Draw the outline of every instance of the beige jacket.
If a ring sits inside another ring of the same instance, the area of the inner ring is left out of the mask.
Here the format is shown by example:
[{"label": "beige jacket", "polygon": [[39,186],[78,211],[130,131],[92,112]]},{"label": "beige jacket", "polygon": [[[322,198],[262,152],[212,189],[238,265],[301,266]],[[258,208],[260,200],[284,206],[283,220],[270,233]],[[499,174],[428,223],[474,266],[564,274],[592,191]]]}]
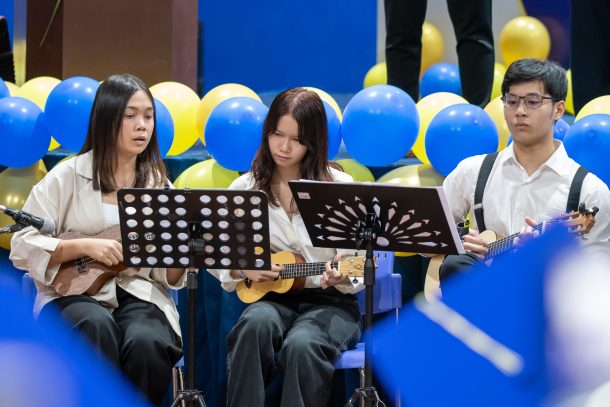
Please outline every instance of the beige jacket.
[{"label": "beige jacket", "polygon": [[[92,158],[90,152],[70,159],[56,165],[32,190],[22,210],[53,219],[56,225],[55,236],[68,231],[73,231],[92,236],[105,230],[101,191],[93,190],[92,169]],[[173,286],[167,282],[165,268],[128,268],[117,277],[108,281],[93,298],[112,310],[117,307],[116,284],[136,297],[154,304],[164,312],[177,335],[181,336],[178,311],[166,288],[178,289],[183,287],[185,282],[184,276]],[[47,267],[51,254],[56,248],[60,240],[54,237],[43,235],[33,228],[29,227],[14,234],[11,243],[10,259],[16,267],[29,272],[38,288],[34,311],[38,313],[43,306],[58,296],[51,284],[60,266]]]}]

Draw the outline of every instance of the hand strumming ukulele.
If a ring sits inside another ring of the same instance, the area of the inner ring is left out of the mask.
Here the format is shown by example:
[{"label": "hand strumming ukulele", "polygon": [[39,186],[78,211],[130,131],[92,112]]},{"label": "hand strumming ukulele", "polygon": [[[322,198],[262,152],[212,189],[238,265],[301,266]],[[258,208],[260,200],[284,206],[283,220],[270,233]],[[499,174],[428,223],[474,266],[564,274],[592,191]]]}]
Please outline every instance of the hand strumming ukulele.
[{"label": "hand strumming ukulele", "polygon": [[[548,226],[557,225],[563,225],[567,227],[570,232],[575,233],[581,236],[590,232],[595,223],[595,216],[598,212],[598,208],[594,206],[592,210],[585,209],[584,204],[580,204],[579,210],[553,218],[535,225],[533,229],[543,233]],[[520,235],[517,233],[501,238],[492,230],[488,229],[479,234],[479,238],[487,243],[488,252],[483,260],[486,261],[490,260],[497,255],[513,249],[515,238]],[[431,258],[427,271],[424,286],[424,294],[427,299],[440,294],[440,282],[439,269],[446,255],[436,255]]]},{"label": "hand strumming ukulele", "polygon": [[[125,265],[121,263],[111,267],[100,263],[89,257],[82,256],[76,259],[62,263],[52,283],[52,285],[57,293],[63,296],[86,294],[91,296],[97,293],[102,286],[110,279],[114,277],[120,272],[126,269]],[[90,238],[107,239],[120,241],[120,229],[119,225],[115,225],[94,236],[88,236],[75,232],[66,232],[59,235],[58,238],[66,240],[84,238]]]},{"label": "hand strumming ukulele", "polygon": [[[253,303],[263,298],[267,293],[272,292],[281,293],[294,292],[304,289],[305,279],[308,276],[322,275],[326,268],[326,262],[304,263],[304,259],[298,254],[286,251],[282,251],[271,255],[271,263],[283,265],[284,269],[277,280],[258,282],[248,280],[239,282],[236,288],[237,294],[240,300],[245,303]],[[364,276],[364,266],[365,258],[362,256],[345,257],[338,261],[331,261],[331,267],[336,269],[344,276],[352,278]]]}]

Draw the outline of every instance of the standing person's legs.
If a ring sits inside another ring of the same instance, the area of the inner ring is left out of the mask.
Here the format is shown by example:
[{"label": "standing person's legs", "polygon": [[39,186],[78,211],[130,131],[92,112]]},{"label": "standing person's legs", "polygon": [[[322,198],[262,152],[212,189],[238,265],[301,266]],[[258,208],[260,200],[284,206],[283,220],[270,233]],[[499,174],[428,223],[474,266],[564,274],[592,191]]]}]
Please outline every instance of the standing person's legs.
[{"label": "standing person's legs", "polygon": [[110,311],[94,299],[85,295],[75,295],[62,297],[55,299],[44,307],[39,317],[44,319],[46,314],[54,309],[76,329],[80,332],[98,349],[113,363],[119,368],[120,362],[119,348],[122,341],[122,332],[114,320]]},{"label": "standing person's legs", "polygon": [[284,373],[284,379],[282,393],[282,407],[322,407],[326,405],[329,397],[331,383],[334,372],[334,364],[342,352],[347,349],[349,344],[360,337],[360,317],[352,312],[348,312],[344,308],[332,305],[312,305],[295,320],[287,335],[282,348],[278,356],[278,361]]},{"label": "standing person's legs", "polygon": [[180,358],[182,354],[181,348],[177,344],[177,338],[165,315],[156,305],[137,298],[120,288],[116,288],[120,306],[114,311],[115,321],[123,333],[123,341],[120,348],[121,366],[124,373],[139,390],[156,406],[160,405],[164,398],[171,382],[171,372],[174,365]]},{"label": "standing person's legs", "polygon": [[396,86],[404,90],[417,102],[419,98],[419,82],[421,62],[421,45],[422,27],[425,17],[427,4],[427,0],[385,0],[386,34],[386,57],[388,84]]},{"label": "standing person's legs", "polygon": [[591,100],[597,97],[610,94],[610,78],[608,77],[610,70],[610,0],[573,0],[571,14],[571,63],[573,98],[575,113],[579,112],[582,107]]},{"label": "standing person's legs", "polygon": [[457,50],[463,96],[468,102],[482,107],[486,106],[490,99],[493,81],[495,58],[492,25],[492,9],[491,0],[447,0],[448,7],[457,42]]},{"label": "standing person's legs", "polygon": [[259,301],[248,306],[227,336],[228,353],[227,360],[228,379],[227,390],[227,406],[250,407],[263,407],[265,400],[265,389],[272,379],[276,372],[275,353],[281,348],[284,335],[297,315],[295,311],[284,305],[269,301]]}]

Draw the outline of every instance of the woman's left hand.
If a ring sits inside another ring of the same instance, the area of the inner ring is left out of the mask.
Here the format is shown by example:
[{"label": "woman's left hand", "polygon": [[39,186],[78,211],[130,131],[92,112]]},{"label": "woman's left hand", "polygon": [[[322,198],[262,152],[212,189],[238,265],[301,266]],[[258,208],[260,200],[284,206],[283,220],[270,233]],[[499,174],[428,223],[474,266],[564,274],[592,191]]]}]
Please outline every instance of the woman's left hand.
[{"label": "woman's left hand", "polygon": [[[329,287],[333,286],[342,282],[347,278],[344,276],[336,269],[331,268],[331,263],[330,261],[326,263],[326,269],[321,278],[320,283],[321,288],[325,289]],[[339,261],[343,255],[337,254],[334,259],[334,261]]]}]

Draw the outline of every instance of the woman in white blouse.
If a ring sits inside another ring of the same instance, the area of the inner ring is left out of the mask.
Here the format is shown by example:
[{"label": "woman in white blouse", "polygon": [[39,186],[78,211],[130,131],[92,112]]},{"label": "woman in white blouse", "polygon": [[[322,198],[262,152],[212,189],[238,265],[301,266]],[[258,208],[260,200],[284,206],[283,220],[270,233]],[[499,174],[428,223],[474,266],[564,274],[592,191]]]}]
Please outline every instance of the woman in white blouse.
[{"label": "woman in white blouse", "polygon": [[[360,315],[354,293],[363,287],[361,282],[343,278],[339,272],[328,267],[322,276],[307,277],[303,290],[297,293],[280,294],[270,293],[261,300],[248,306],[228,336],[228,383],[227,406],[263,406],[266,387],[278,373],[283,375],[282,406],[324,406],[327,402],[336,359],[360,336]],[[328,142],[326,116],[322,101],[316,93],[302,88],[294,88],[282,92],[274,99],[263,126],[263,140],[253,162],[252,171],[234,181],[229,189],[257,189],[266,192],[269,198],[269,229],[272,252],[289,251],[298,253],[308,262],[330,261],[338,255],[335,249],[313,247],[288,185],[289,180],[305,179],[324,181],[352,181],[351,176],[330,167],[327,157]],[[233,270],[213,271],[227,291],[233,291],[237,282],[247,279],[257,282],[277,279],[283,269],[275,264],[271,270]]]},{"label": "woman in white blouse", "polygon": [[57,165],[33,188],[23,209],[37,215],[52,219],[57,227],[53,236],[47,236],[30,227],[14,234],[10,257],[15,266],[31,273],[37,288],[36,310],[42,316],[54,308],[111,361],[157,406],[161,403],[169,385],[172,367],[181,356],[179,323],[177,310],[167,291],[168,287],[179,288],[183,285],[184,269],[132,268],[119,267],[120,271],[93,295],[59,295],[53,284],[61,264],[83,256],[105,266],[120,266],[123,259],[122,246],[117,240],[84,237],[68,240],[56,237],[64,232],[74,232],[93,237],[118,222],[117,190],[124,187],[163,187],[167,182],[166,171],[158,149],[153,98],[147,86],[131,74],[111,75],[98,87],[92,110],[85,144],[79,154]]}]

